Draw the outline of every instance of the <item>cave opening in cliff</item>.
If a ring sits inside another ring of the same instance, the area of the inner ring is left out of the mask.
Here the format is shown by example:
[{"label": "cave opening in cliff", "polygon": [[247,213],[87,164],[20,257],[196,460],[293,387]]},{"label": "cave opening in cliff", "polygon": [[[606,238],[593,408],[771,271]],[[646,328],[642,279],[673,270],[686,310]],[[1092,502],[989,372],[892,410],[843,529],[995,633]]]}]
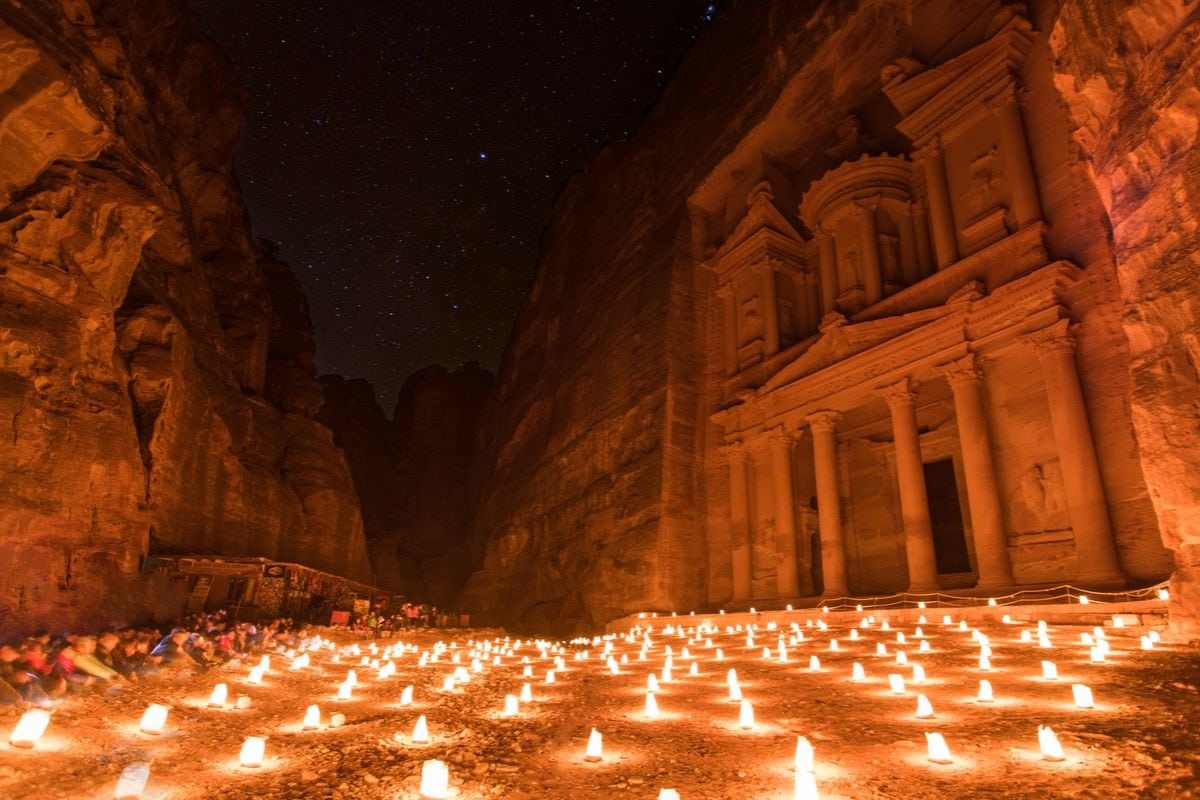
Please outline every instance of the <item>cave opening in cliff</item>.
[{"label": "cave opening in cliff", "polygon": [[1197,302],[1200,11],[1172,0],[914,0],[604,3],[396,3],[389,0],[25,0],[0,5],[0,688],[0,798],[64,798],[581,798],[705,798],[1190,797],[1200,792],[1194,706],[1200,650]]}]

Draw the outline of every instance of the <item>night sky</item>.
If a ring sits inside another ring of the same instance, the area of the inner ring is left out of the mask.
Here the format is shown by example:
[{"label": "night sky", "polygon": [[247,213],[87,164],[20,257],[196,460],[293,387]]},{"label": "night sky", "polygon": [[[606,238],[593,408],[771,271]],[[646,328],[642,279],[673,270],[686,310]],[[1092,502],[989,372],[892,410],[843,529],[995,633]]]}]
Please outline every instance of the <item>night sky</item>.
[{"label": "night sky", "polygon": [[424,365],[475,360],[495,371],[534,266],[539,238],[555,195],[569,174],[583,168],[605,143],[627,137],[654,100],[677,61],[717,10],[708,0],[622,0],[606,2],[522,2],[507,0],[192,0],[210,34],[234,63],[253,97],[240,144],[238,173],[256,236],[275,241],[305,287],[317,333],[319,371],[371,379],[389,415],[404,378]]}]

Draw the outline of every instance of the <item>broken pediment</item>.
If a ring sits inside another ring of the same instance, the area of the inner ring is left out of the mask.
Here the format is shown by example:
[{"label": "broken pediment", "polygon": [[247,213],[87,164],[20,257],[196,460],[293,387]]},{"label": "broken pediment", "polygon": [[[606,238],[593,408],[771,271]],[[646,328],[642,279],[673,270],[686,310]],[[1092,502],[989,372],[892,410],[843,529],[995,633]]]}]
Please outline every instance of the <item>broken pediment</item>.
[{"label": "broken pediment", "polygon": [[938,307],[899,316],[858,323],[823,325],[821,337],[802,354],[775,374],[761,389],[759,393],[766,393],[885,343],[913,330],[955,312],[954,308]]}]

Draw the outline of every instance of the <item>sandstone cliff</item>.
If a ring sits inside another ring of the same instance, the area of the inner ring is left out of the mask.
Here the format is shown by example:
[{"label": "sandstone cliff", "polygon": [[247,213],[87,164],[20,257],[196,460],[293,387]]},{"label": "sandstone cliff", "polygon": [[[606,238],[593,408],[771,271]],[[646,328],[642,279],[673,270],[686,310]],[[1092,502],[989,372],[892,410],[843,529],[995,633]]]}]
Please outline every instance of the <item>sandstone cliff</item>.
[{"label": "sandstone cliff", "polygon": [[197,18],[183,3],[137,0],[90,4],[82,0],[34,0],[0,5],[0,421],[8,442],[0,473],[0,624],[42,622],[56,626],[144,612],[164,588],[138,573],[139,557],[148,550],[259,555],[292,560],[362,579],[370,579],[357,499],[347,465],[328,430],[312,419],[322,399],[314,378],[312,334],[303,295],[289,270],[253,245],[232,166],[244,96],[230,65],[200,33]]},{"label": "sandstone cliff", "polygon": [[473,496],[470,464],[477,447],[478,424],[494,378],[473,361],[452,372],[438,365],[421,370],[405,381],[391,421],[386,418],[368,382],[323,375],[324,403],[317,419],[333,431],[335,443],[345,451],[362,504],[366,537],[378,585],[420,601],[446,606],[453,601],[470,571],[465,552]]},{"label": "sandstone cliff", "polygon": [[[711,520],[729,515],[723,499],[705,495],[726,471],[714,457],[709,412],[718,375],[706,373],[704,351],[720,345],[700,314],[707,285],[696,266],[745,213],[744,200],[756,182],[782,176],[795,195],[776,195],[779,208],[794,208],[807,184],[864,146],[901,153],[908,144],[895,134],[896,111],[883,101],[881,71],[901,59],[938,64],[979,42],[1024,7],[992,0],[834,0],[812,5],[778,1],[736,4],[693,47],[632,139],[610,147],[563,189],[545,236],[534,282],[520,313],[497,378],[495,405],[485,425],[479,502],[472,539],[473,573],[461,603],[498,621],[587,629],[621,614],[653,608],[685,611],[713,602],[706,590],[727,565],[707,563],[705,535]],[[1124,4],[1066,0],[1028,5],[1038,37],[1025,76],[1040,92],[1030,104],[1034,159],[1042,170],[1052,252],[1083,266],[1100,305],[1090,324],[1101,347],[1079,355],[1084,380],[1096,382],[1096,435],[1121,463],[1109,489],[1132,575],[1158,575],[1163,557],[1153,516],[1177,562],[1175,601],[1199,608],[1197,544],[1200,495],[1190,451],[1197,440],[1195,231],[1196,11],[1189,3],[1154,0]],[[1125,301],[1123,322],[1108,312]]]}]

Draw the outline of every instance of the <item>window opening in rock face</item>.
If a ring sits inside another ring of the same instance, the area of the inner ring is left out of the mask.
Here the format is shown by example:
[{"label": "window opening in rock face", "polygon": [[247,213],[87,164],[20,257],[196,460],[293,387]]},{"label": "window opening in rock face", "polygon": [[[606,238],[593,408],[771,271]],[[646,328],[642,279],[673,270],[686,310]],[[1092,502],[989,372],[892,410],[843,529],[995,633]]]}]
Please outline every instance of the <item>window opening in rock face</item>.
[{"label": "window opening in rock face", "polygon": [[968,573],[972,570],[963,520],[962,510],[952,460],[946,459],[924,464],[924,471],[938,574]]}]

